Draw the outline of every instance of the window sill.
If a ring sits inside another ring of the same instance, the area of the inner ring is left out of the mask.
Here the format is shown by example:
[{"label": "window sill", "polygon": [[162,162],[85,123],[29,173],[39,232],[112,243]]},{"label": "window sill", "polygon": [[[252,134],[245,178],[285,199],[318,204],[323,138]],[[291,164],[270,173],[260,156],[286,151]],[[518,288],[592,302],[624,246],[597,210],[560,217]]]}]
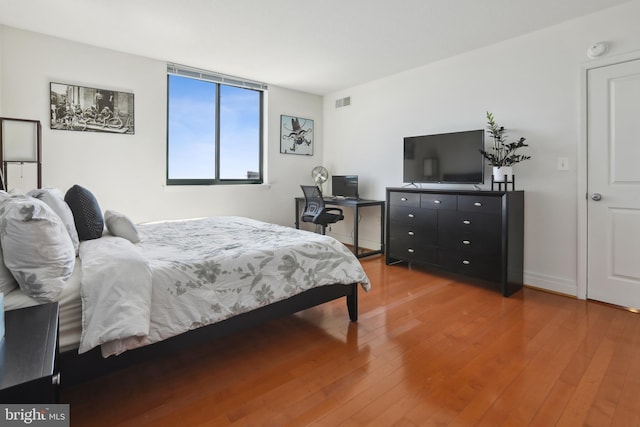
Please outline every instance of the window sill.
[{"label": "window sill", "polygon": [[244,191],[245,189],[249,189],[259,191],[271,189],[271,184],[264,183],[262,184],[231,184],[227,185],[223,184],[209,185],[171,185],[163,184],[162,186],[165,192],[201,192],[220,191],[229,190],[238,191],[236,190]]}]

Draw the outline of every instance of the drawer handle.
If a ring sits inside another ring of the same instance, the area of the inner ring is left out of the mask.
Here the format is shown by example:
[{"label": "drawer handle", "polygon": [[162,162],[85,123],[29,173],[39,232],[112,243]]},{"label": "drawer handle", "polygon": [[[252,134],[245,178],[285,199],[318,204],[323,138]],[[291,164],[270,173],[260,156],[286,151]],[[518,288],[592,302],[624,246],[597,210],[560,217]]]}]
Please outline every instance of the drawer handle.
[{"label": "drawer handle", "polygon": [[464,260],[463,259],[462,264],[466,265],[470,265],[470,261],[466,260]]},{"label": "drawer handle", "polygon": [[441,201],[439,200],[434,200],[433,203],[436,204],[441,204]]},{"label": "drawer handle", "polygon": [[469,245],[472,243],[468,240],[464,240],[461,242],[465,245]]},{"label": "drawer handle", "polygon": [[462,224],[469,225],[471,224],[471,221],[469,220],[463,220],[462,222],[464,223]]},{"label": "drawer handle", "polygon": [[414,218],[416,216],[413,214],[408,214],[409,219],[410,218]]},{"label": "drawer handle", "polygon": [[414,236],[415,235],[413,231],[409,231],[408,234],[410,236]]},{"label": "drawer handle", "polygon": [[482,205],[482,203],[480,202],[476,202],[475,201],[474,206],[479,207],[483,206]]},{"label": "drawer handle", "polygon": [[408,199],[405,197],[403,197],[399,200],[403,201],[407,201]]},{"label": "drawer handle", "polygon": [[414,253],[415,252],[414,249],[410,248],[407,250],[409,253]]},{"label": "drawer handle", "polygon": [[52,384],[55,385],[60,385],[60,373],[56,373],[58,374],[53,375],[51,379]]}]

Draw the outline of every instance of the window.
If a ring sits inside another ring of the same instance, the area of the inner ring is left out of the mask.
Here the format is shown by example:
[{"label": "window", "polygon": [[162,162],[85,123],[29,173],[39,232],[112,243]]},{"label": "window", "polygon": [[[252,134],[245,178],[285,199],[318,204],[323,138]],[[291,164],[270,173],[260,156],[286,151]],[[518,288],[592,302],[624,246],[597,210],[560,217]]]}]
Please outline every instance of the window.
[{"label": "window", "polygon": [[169,64],[168,73],[167,185],[196,185],[258,183],[263,183],[263,143],[262,139],[263,105],[263,92],[267,87],[260,83],[245,81],[230,77]]}]

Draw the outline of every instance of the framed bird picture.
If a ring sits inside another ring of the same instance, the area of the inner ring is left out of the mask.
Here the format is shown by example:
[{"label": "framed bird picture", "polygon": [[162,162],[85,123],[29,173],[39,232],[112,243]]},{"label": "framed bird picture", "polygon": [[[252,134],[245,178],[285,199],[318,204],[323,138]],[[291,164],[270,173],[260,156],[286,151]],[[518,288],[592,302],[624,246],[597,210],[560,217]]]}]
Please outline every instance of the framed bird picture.
[{"label": "framed bird picture", "polygon": [[281,128],[280,132],[281,142],[281,148],[280,152],[284,154],[313,155],[313,140],[314,124],[313,120],[293,116],[281,115]]}]

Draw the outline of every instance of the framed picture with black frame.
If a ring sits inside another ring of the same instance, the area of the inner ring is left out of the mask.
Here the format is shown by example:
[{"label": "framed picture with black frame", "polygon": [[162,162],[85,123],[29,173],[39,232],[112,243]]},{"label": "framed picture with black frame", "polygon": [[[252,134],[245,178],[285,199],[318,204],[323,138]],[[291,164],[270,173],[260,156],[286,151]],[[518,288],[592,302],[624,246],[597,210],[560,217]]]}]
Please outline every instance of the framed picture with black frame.
[{"label": "framed picture with black frame", "polygon": [[280,129],[281,147],[280,152],[284,154],[313,155],[314,120],[310,119],[285,115],[281,115],[281,125]]},{"label": "framed picture with black frame", "polygon": [[60,83],[50,82],[50,128],[56,130],[85,131],[102,132],[120,134],[135,134],[134,115],[134,94],[132,93]]}]

